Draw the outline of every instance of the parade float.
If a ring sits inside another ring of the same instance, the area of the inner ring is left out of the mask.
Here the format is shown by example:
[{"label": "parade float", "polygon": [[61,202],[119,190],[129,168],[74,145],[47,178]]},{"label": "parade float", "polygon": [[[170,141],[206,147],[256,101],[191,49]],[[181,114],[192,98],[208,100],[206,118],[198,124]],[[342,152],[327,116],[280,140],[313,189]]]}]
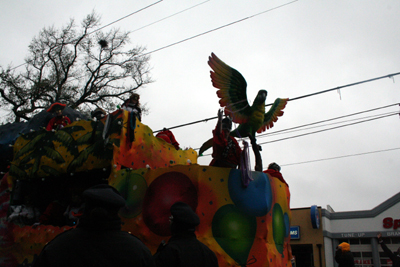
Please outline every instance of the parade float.
[{"label": "parade float", "polygon": [[[197,238],[215,252],[220,266],[291,266],[290,231],[290,194],[288,186],[285,182],[264,172],[251,171],[251,180],[244,184],[241,170],[235,169],[197,165],[198,153],[192,149],[178,149],[163,139],[156,137],[148,126],[142,123],[126,110],[120,109],[99,120],[79,119],[57,131],[48,131],[41,129],[26,132],[18,137],[13,144],[13,157],[7,173],[3,176],[0,186],[0,266],[29,266],[47,243],[59,234],[76,226],[73,225],[59,226],[16,222],[10,221],[9,217],[13,207],[24,205],[28,194],[33,206],[42,212],[48,204],[55,200],[67,200],[71,190],[83,190],[95,184],[106,183],[116,188],[126,200],[126,205],[119,213],[123,223],[122,229],[133,234],[143,241],[153,254],[163,240],[167,241],[171,235],[168,220],[171,205],[177,201],[182,201],[190,205],[196,212],[201,222],[196,231]],[[276,122],[276,116],[271,119]]]}]

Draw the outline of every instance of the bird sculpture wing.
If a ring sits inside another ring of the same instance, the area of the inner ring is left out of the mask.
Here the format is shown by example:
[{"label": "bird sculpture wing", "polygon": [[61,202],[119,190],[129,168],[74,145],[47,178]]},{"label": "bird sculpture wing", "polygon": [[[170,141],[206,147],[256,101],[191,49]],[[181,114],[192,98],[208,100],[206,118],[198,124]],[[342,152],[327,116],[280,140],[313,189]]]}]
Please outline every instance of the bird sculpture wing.
[{"label": "bird sculpture wing", "polygon": [[248,121],[251,113],[251,108],[248,102],[246,92],[247,84],[243,76],[236,70],[232,68],[219,59],[213,52],[209,58],[208,64],[213,71],[210,71],[211,75],[212,85],[218,89],[217,94],[220,99],[219,103],[221,107],[225,107],[225,114],[230,116],[233,122],[241,124]]},{"label": "bird sculpture wing", "polygon": [[278,120],[278,117],[282,116],[284,112],[283,111],[289,99],[287,98],[283,99],[279,98],[278,97],[272,105],[270,109],[264,116],[264,120],[263,124],[257,131],[257,133],[260,133],[268,129],[273,127],[275,122]]}]

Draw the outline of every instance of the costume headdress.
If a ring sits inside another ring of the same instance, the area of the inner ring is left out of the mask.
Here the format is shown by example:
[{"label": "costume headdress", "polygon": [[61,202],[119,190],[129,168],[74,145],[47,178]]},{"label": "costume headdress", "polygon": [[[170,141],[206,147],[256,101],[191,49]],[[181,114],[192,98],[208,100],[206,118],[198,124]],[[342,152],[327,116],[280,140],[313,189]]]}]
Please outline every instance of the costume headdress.
[{"label": "costume headdress", "polygon": [[47,109],[47,112],[55,112],[57,110],[63,110],[66,106],[66,104],[58,103],[60,102],[56,102],[54,103],[50,106],[51,107]]}]

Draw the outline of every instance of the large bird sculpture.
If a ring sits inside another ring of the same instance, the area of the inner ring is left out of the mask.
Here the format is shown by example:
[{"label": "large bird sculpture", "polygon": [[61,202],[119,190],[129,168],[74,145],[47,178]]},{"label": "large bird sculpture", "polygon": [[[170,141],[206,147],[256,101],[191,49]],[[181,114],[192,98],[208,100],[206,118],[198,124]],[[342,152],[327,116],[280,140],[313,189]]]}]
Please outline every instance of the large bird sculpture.
[{"label": "large bird sculpture", "polygon": [[[211,75],[212,84],[217,89],[217,94],[220,99],[219,102],[221,107],[225,107],[225,115],[230,116],[233,122],[240,124],[237,128],[230,133],[235,137],[250,137],[255,139],[256,132],[260,133],[274,126],[274,124],[278,119],[278,117],[283,115],[283,110],[287,103],[288,99],[277,98],[267,113],[265,113],[265,102],[267,95],[267,90],[260,90],[257,95],[252,105],[250,105],[247,99],[247,84],[245,79],[237,70],[230,67],[221,60],[213,53],[209,58],[208,63],[212,70]],[[199,152],[200,155],[212,145],[212,139],[203,144]]]}]

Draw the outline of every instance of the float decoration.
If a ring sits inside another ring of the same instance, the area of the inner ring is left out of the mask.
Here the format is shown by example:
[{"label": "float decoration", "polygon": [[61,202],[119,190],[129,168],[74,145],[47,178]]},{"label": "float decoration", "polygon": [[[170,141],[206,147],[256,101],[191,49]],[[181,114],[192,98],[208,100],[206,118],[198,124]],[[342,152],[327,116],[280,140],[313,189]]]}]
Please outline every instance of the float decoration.
[{"label": "float decoration", "polygon": [[[246,81],[240,72],[226,64],[213,53],[209,58],[208,64],[211,68],[210,75],[213,86],[218,89],[216,93],[219,98],[220,106],[224,108],[225,114],[231,118],[233,122],[238,123],[239,126],[231,132],[231,136],[240,138],[249,137],[251,141],[256,158],[256,170],[262,170],[262,160],[259,152],[260,148],[256,143],[255,134],[263,132],[268,129],[273,127],[278,118],[284,114],[283,110],[287,103],[288,99],[277,98],[267,113],[265,113],[265,102],[267,95],[267,90],[260,90],[254,100],[252,105],[249,104],[247,97],[247,85]],[[200,155],[212,146],[212,138],[203,144],[199,152]]]},{"label": "float decoration", "polygon": [[152,130],[124,110],[118,110],[102,119],[95,121],[84,120],[76,121],[57,131],[49,131],[39,130],[27,133],[19,137],[14,144],[14,156],[9,173],[4,176],[0,185],[0,233],[1,237],[0,266],[17,266],[30,264],[45,245],[58,234],[71,228],[71,226],[60,227],[49,225],[42,225],[35,227],[28,225],[20,225],[7,221],[7,212],[10,205],[18,204],[16,200],[18,183],[25,182],[29,184],[29,189],[39,188],[41,193],[50,193],[59,197],[66,195],[64,191],[71,186],[89,186],[93,183],[106,182],[117,189],[126,200],[126,206],[119,211],[123,222],[123,229],[139,237],[154,254],[162,240],[167,240],[170,236],[168,219],[171,205],[177,201],[182,201],[190,205],[196,212],[201,222],[196,231],[198,239],[212,249],[217,255],[219,266],[267,266],[272,267],[291,266],[290,234],[290,193],[287,184],[276,178],[261,172],[252,172],[252,179],[246,188],[242,186],[241,170],[197,165],[197,152],[192,149],[185,150],[177,149],[163,139],[154,136]]},{"label": "float decoration", "polygon": [[127,207],[119,212],[124,222],[123,229],[132,233],[137,236],[155,253],[162,240],[168,240],[170,235],[168,218],[170,214],[169,209],[175,201],[182,201],[190,205],[196,212],[201,222],[196,231],[197,238],[204,243],[216,253],[220,266],[290,266],[291,255],[289,241],[290,217],[290,195],[287,185],[276,178],[262,172],[252,172],[253,179],[247,188],[242,187],[240,170],[206,166],[194,165],[189,166],[177,165],[166,168],[130,170],[124,169],[114,172],[111,176],[109,183],[125,195],[141,197],[127,199]]}]

